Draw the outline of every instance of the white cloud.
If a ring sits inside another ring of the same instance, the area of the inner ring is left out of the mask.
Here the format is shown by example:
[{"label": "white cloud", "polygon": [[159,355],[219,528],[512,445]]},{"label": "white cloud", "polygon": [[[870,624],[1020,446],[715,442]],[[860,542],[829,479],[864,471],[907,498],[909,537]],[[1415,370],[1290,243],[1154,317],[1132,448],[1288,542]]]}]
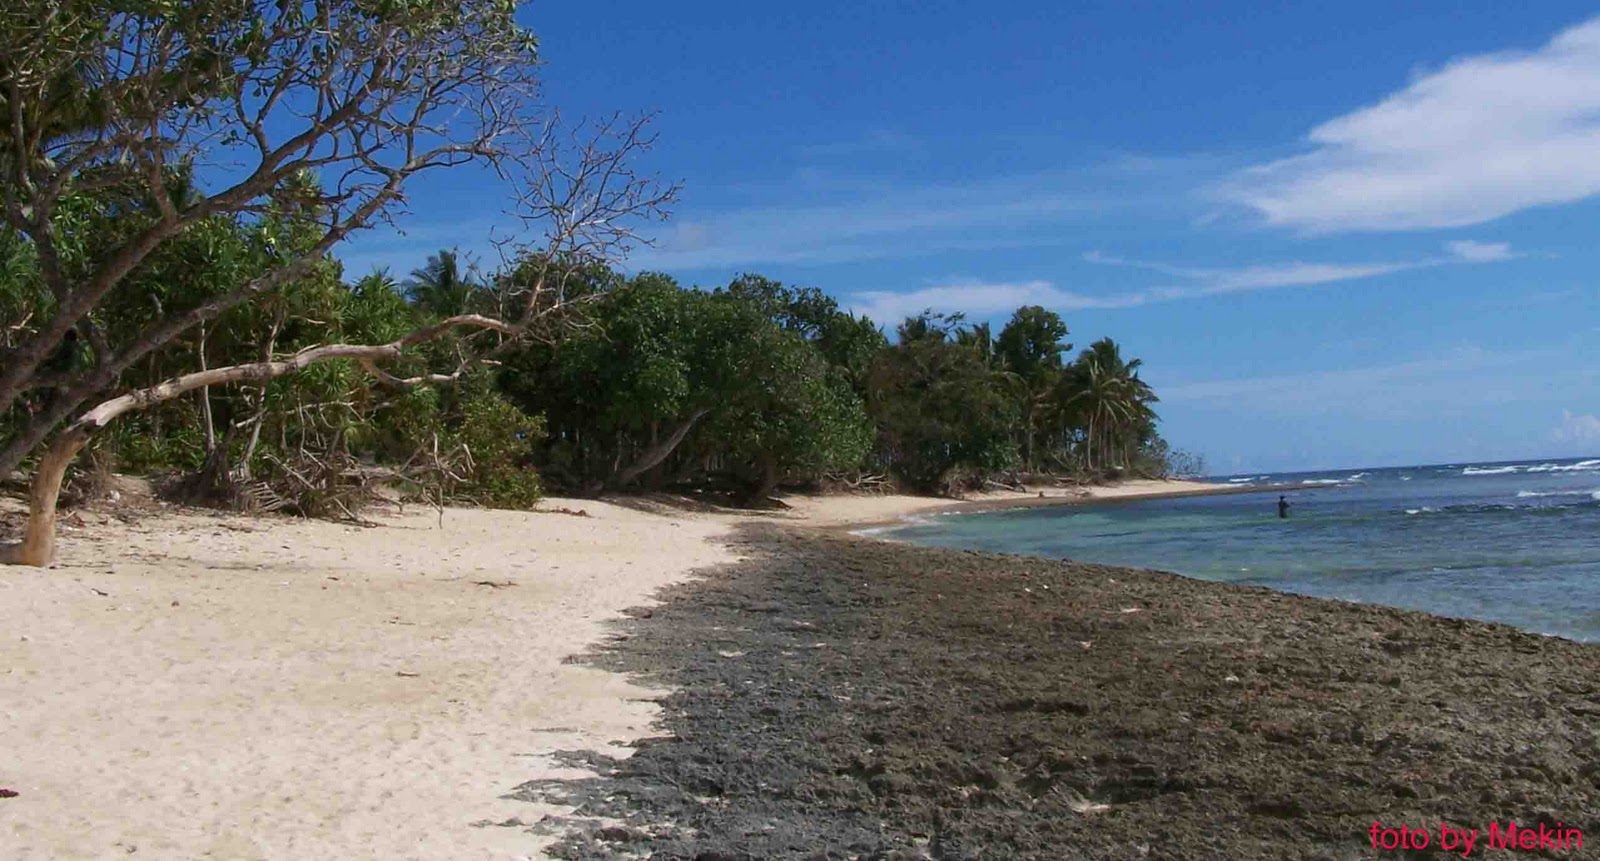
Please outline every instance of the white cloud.
[{"label": "white cloud", "polygon": [[1057,288],[1049,281],[987,282],[967,279],[906,292],[868,291],[851,294],[843,303],[854,313],[863,314],[878,323],[892,327],[907,317],[929,309],[946,313],[960,311],[977,320],[1011,311],[1023,305],[1040,305],[1060,311],[1096,307],[1116,307],[1120,306]]},{"label": "white cloud", "polygon": [[[1229,379],[1185,382],[1162,379],[1157,368],[1148,377],[1165,403],[1266,417],[1341,414],[1386,422],[1401,419],[1457,417],[1469,423],[1451,431],[1463,430],[1475,423],[1494,424],[1488,417],[1512,404],[1532,404],[1548,398],[1548,388],[1527,386],[1528,376],[1571,361],[1575,347],[1568,343],[1511,351],[1493,351],[1470,345],[1435,351],[1394,363]],[[1558,376],[1561,384],[1581,389],[1583,382],[1576,371],[1564,370]]]},{"label": "white cloud", "polygon": [[881,128],[871,130],[864,135],[853,139],[822,143],[805,144],[797,148],[798,155],[808,158],[834,158],[914,152],[921,149],[921,142],[915,138],[893,129]]},{"label": "white cloud", "polygon": [[1088,263],[1148,270],[1188,282],[1106,295],[1092,295],[1065,290],[1046,280],[992,282],[976,279],[960,279],[907,292],[868,291],[852,294],[844,303],[855,312],[889,325],[928,308],[943,312],[963,311],[976,320],[1009,311],[1026,304],[1038,304],[1057,311],[1130,308],[1153,303],[1184,300],[1244,292],[1348,282],[1426,268],[1496,262],[1514,257],[1508,243],[1484,243],[1465,240],[1447,243],[1448,255],[1404,261],[1347,264],[1298,261],[1231,268],[1198,268],[1122,258],[1091,251],[1082,256]]},{"label": "white cloud", "polygon": [[1314,232],[1458,227],[1482,223],[1528,207],[1577,201],[1600,191],[1600,18],[1564,31],[1538,50],[1487,54],[1462,58],[1418,79],[1380,102],[1325,123],[1310,131],[1311,152],[1244,170],[1223,189],[1223,196],[1259,211],[1269,223]]},{"label": "white cloud", "polygon": [[738,208],[677,221],[655,247],[638,249],[627,261],[628,269],[673,271],[780,264],[810,265],[919,255],[955,250],[972,250],[1056,244],[1062,241],[1057,233],[1039,231],[1099,209],[1104,205],[1090,194],[1073,189],[1073,177],[1052,174],[990,180],[970,184],[891,188],[858,187],[829,201],[806,204]]},{"label": "white cloud", "polygon": [[1509,243],[1503,242],[1483,242],[1471,240],[1458,240],[1446,242],[1446,248],[1454,257],[1467,262],[1498,262],[1512,259],[1517,256],[1511,250]]},{"label": "white cloud", "polygon": [[1575,443],[1586,442],[1600,442],[1600,415],[1576,415],[1564,409],[1562,421],[1552,432],[1551,436],[1554,441]]},{"label": "white cloud", "polygon": [[1527,356],[1491,353],[1476,347],[1464,347],[1441,355],[1385,365],[1213,381],[1195,382],[1162,386],[1160,393],[1163,401],[1206,401],[1230,403],[1246,400],[1255,403],[1324,405],[1345,399],[1371,398],[1393,389],[1398,383],[1434,380],[1441,375],[1451,376],[1498,366]]},{"label": "white cloud", "polygon": [[[820,265],[879,259],[903,259],[953,252],[1066,246],[1078,225],[1103,225],[1108,218],[1140,213],[1168,219],[1192,201],[1171,192],[1173,183],[1190,181],[1201,162],[1195,159],[1158,159],[1118,153],[1104,160],[1066,168],[929,183],[914,170],[806,168],[778,181],[718,188],[731,202],[680,211],[655,247],[639,249],[625,262],[630,271],[651,269],[675,272],[736,269],[774,265]],[[885,147],[899,142],[891,136],[880,141]]]}]

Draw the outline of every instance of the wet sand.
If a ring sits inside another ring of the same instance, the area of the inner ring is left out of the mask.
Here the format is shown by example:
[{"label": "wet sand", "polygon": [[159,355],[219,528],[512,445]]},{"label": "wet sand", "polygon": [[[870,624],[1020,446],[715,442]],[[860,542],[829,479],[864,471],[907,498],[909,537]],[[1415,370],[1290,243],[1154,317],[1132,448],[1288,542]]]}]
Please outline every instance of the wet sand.
[{"label": "wet sand", "polygon": [[[574,756],[606,776],[578,783],[529,782],[520,797],[578,804],[577,831],[554,851],[565,858],[756,859],[782,858],[1281,859],[1433,858],[1443,825],[1479,831],[1473,857],[1600,858],[1600,649],[1487,624],[1314,599],[1157,573],[1014,556],[919,548],[790,527],[744,526],[746,562],[668,591],[667,602],[625,626],[623,639],[590,657],[596,665],[637,674],[666,689],[662,738],[643,742],[627,760]],[[1567,834],[1567,846],[1517,855],[1487,848],[1491,823],[1503,834],[1506,824]],[[1430,849],[1382,851],[1371,846],[1372,823],[1425,829]],[[1570,843],[1574,828],[1589,842],[1581,850]]]}]

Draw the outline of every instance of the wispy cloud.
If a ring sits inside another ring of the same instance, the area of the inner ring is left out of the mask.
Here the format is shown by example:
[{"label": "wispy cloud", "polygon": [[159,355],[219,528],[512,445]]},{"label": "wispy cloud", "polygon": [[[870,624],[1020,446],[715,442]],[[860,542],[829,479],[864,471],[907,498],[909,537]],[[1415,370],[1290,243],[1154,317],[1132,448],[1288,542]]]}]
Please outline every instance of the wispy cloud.
[{"label": "wispy cloud", "polygon": [[1561,422],[1551,433],[1551,437],[1554,441],[1562,443],[1584,443],[1593,442],[1600,443],[1600,416],[1591,414],[1585,415],[1576,415],[1564,409]]},{"label": "wispy cloud", "polygon": [[1445,349],[1394,363],[1296,373],[1192,382],[1171,382],[1152,378],[1165,404],[1215,409],[1257,416],[1338,414],[1384,421],[1401,418],[1463,416],[1490,424],[1495,406],[1540,401],[1548,396],[1547,388],[1526,386],[1527,374],[1554,366],[1562,368],[1549,377],[1576,387],[1581,383],[1576,372],[1564,366],[1579,349],[1571,344],[1555,344],[1522,350],[1497,351],[1469,345]]},{"label": "wispy cloud", "polygon": [[813,265],[926,254],[950,250],[978,250],[1058,242],[1055,236],[1037,235],[1042,227],[1059,224],[1103,208],[1103,200],[1073,188],[1067,177],[1052,175],[998,179],[970,184],[901,188],[860,186],[855,194],[813,204],[740,208],[679,220],[653,247],[639,250],[626,262],[630,269],[690,270],[773,264]]},{"label": "wispy cloud", "polygon": [[1460,240],[1447,243],[1444,255],[1409,260],[1368,263],[1326,263],[1298,261],[1231,268],[1199,268],[1123,258],[1090,251],[1082,259],[1092,264],[1140,269],[1177,279],[1178,283],[1104,295],[1088,294],[1061,289],[1049,280],[998,281],[959,279],[906,292],[864,291],[847,296],[846,303],[852,310],[889,324],[929,308],[947,312],[960,310],[975,318],[993,316],[1032,303],[1059,311],[1130,308],[1154,303],[1186,300],[1244,292],[1323,285],[1362,280],[1403,272],[1449,265],[1467,265],[1497,262],[1515,257],[1508,244]]},{"label": "wispy cloud", "polygon": [[1090,297],[1057,288],[1051,282],[1040,280],[1008,282],[990,282],[968,279],[959,279],[947,283],[905,292],[863,291],[847,296],[842,302],[854,313],[862,314],[881,324],[891,325],[927,309],[949,313],[959,311],[974,319],[982,319],[1016,309],[1024,305],[1040,305],[1060,311],[1093,307],[1117,307],[1103,304]]},{"label": "wispy cloud", "polygon": [[800,145],[796,151],[801,157],[811,159],[827,159],[912,152],[920,151],[922,147],[919,140],[907,134],[887,128],[879,128],[870,131],[864,135],[854,139]]},{"label": "wispy cloud", "polygon": [[1538,50],[1463,57],[1419,78],[1376,104],[1329,121],[1310,131],[1311,152],[1246,169],[1222,189],[1222,196],[1257,210],[1269,223],[1314,232],[1458,227],[1482,223],[1529,207],[1577,201],[1600,192],[1600,29],[1600,18],[1564,31]]},{"label": "wispy cloud", "polygon": [[1471,262],[1496,262],[1514,259],[1517,255],[1513,253],[1508,242],[1483,242],[1471,240],[1457,240],[1445,243],[1447,250],[1453,255],[1461,260]]},{"label": "wispy cloud", "polygon": [[1442,374],[1453,375],[1497,366],[1525,357],[1491,352],[1478,347],[1461,347],[1440,355],[1382,365],[1314,372],[1195,382],[1163,386],[1161,393],[1164,402],[1207,401],[1234,403],[1246,398],[1256,401],[1268,401],[1282,405],[1305,402],[1323,405],[1338,399],[1331,395],[1372,396],[1401,381],[1433,378]]}]

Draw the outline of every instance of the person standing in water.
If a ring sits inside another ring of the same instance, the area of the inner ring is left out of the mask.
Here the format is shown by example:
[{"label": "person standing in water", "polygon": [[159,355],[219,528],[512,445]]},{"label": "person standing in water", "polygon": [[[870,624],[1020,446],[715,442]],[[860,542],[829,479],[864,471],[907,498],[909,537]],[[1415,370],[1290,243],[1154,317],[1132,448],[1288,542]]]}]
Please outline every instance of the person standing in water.
[{"label": "person standing in water", "polygon": [[1285,496],[1280,495],[1277,505],[1279,518],[1283,519],[1287,519],[1289,515],[1288,513],[1290,505]]}]

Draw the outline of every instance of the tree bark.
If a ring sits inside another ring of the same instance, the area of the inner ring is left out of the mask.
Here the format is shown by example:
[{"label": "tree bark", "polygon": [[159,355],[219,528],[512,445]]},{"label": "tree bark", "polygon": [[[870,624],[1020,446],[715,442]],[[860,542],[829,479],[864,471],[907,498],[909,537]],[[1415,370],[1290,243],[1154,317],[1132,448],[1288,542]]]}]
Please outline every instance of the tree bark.
[{"label": "tree bark", "polygon": [[[215,449],[216,445],[215,427],[209,386],[203,386],[200,390],[200,398],[203,424],[205,453],[209,457]],[[206,358],[206,330],[203,322],[199,327],[198,361],[201,371],[208,370]]]},{"label": "tree bark", "polygon": [[690,432],[694,426],[710,410],[702,408],[693,412],[665,439],[652,446],[644,452],[629,466],[616,472],[605,487],[612,489],[619,489],[628,485],[640,475],[665,460]]},{"label": "tree bark", "polygon": [[781,476],[777,461],[768,451],[762,450],[756,457],[757,480],[750,493],[749,498],[750,503],[756,503],[771,496],[778,486]]},{"label": "tree bark", "polygon": [[44,567],[54,562],[57,509],[59,494],[67,468],[89,439],[89,433],[69,431],[60,435],[44,453],[30,487],[29,500],[29,517],[23,540],[20,544],[0,546],[0,564],[16,564]]}]

